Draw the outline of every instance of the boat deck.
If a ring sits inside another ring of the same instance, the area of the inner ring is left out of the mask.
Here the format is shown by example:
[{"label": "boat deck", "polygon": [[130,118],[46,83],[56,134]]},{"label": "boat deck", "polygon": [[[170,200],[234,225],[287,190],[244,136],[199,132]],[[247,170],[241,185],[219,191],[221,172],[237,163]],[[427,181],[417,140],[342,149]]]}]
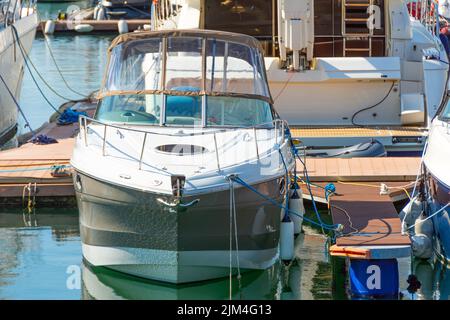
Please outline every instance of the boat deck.
[{"label": "boat deck", "polygon": [[[381,157],[377,158],[307,158],[306,165],[308,169],[308,173],[311,181],[376,181],[382,182],[391,181],[395,182],[402,181],[414,181],[418,172],[420,162],[420,158],[416,157]],[[297,165],[297,170],[300,171],[304,170],[303,166],[298,160]]]},{"label": "boat deck", "polygon": [[426,130],[421,127],[392,127],[388,126],[382,127],[365,127],[361,128],[355,127],[307,127],[290,126],[291,132],[294,137],[329,137],[327,138],[336,137],[388,137],[399,136],[403,137],[408,136],[426,136]]},{"label": "boat deck", "polygon": [[315,148],[332,148],[335,146],[349,146],[364,142],[370,139],[376,139],[385,146],[386,150],[391,152],[398,151],[403,152],[420,151],[423,147],[428,132],[425,128],[419,127],[384,126],[374,127],[334,127],[330,126],[324,127],[302,126],[290,126],[292,136],[301,140],[305,146]]}]

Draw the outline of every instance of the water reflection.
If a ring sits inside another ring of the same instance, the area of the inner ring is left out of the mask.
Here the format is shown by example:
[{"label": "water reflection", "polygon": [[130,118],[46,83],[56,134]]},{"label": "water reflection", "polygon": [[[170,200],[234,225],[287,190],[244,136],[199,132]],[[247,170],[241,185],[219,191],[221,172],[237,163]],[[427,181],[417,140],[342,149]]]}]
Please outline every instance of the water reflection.
[{"label": "water reflection", "polygon": [[[272,268],[262,271],[254,271],[243,273],[241,283],[241,291],[235,276],[232,283],[232,300],[289,300],[312,299],[332,299],[332,284],[331,267],[322,251],[324,247],[324,237],[316,234],[309,234],[309,229],[307,234],[301,234],[296,240],[296,253],[297,257],[294,262],[287,266],[282,263],[275,264]],[[92,266],[83,261],[82,268],[82,299],[190,299],[194,300],[211,299],[225,300],[229,299],[229,278],[224,278],[215,280],[177,286],[138,278],[105,268]]]},{"label": "water reflection", "polygon": [[65,214],[57,210],[42,210],[32,213],[17,211],[0,214],[0,299],[80,299],[80,292],[67,290],[66,283],[66,270],[69,265],[79,264],[81,253],[79,238],[78,215],[76,210],[65,210]]},{"label": "water reflection", "polygon": [[[221,300],[225,300],[229,299],[229,278],[224,278],[211,281],[176,286],[142,279],[133,277],[105,268],[89,267],[87,263],[83,263],[82,268],[82,285],[83,283],[82,296],[83,299],[114,299],[166,300],[183,299],[202,300],[206,299]],[[267,270],[248,272],[242,275],[241,285],[242,289],[239,291],[237,280],[234,277],[232,287],[233,289],[232,300],[269,300],[276,299],[278,286],[279,276],[278,268],[281,266],[277,265]]]},{"label": "water reflection", "polygon": [[[204,282],[176,286],[137,278],[104,268],[86,266],[82,261],[77,209],[39,209],[31,213],[19,211],[0,214],[0,299],[199,299],[229,299],[229,279],[225,278]],[[319,231],[305,227],[305,233],[296,238],[296,260],[289,266],[279,263],[267,270],[248,272],[242,275],[241,291],[239,291],[237,279],[233,278],[233,299],[283,300],[332,299],[348,299],[346,265],[345,259],[333,259],[329,261],[326,255],[325,238]],[[400,261],[400,284],[404,299],[450,299],[450,270],[441,264],[418,260],[412,264]],[[80,266],[81,270],[79,281],[80,286],[71,290],[67,285],[69,266]],[[406,279],[412,271],[421,283],[421,288],[411,295],[406,289]]]},{"label": "water reflection", "polygon": [[417,259],[413,264],[413,270],[421,284],[421,287],[416,292],[412,293],[406,290],[402,291],[404,299],[423,300],[450,300],[450,268],[437,261],[433,262],[426,260]]}]

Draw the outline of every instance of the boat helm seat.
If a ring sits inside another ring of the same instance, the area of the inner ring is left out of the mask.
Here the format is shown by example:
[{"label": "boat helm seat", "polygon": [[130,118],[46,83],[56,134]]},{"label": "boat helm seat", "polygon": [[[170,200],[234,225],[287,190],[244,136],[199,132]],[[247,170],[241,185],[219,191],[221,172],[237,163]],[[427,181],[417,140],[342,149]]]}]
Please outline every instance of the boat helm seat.
[{"label": "boat helm seat", "polygon": [[[201,119],[201,96],[184,96],[168,95],[166,102],[166,123],[168,124],[189,125],[193,125],[196,119]],[[180,86],[171,88],[171,90],[176,91],[194,92],[198,92],[201,90],[197,87],[185,86]]]}]

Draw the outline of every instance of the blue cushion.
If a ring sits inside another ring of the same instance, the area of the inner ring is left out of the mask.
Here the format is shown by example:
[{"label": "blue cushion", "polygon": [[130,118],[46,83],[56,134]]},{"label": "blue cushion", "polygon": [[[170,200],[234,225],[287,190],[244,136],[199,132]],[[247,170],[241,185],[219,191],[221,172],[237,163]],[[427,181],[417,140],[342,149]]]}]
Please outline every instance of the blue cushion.
[{"label": "blue cushion", "polygon": [[[193,117],[201,111],[201,104],[199,96],[167,96],[166,105],[166,116],[186,116]],[[174,87],[170,90],[177,91],[183,91],[187,92],[189,91],[194,92],[198,92],[201,90],[197,87],[183,86]]]}]

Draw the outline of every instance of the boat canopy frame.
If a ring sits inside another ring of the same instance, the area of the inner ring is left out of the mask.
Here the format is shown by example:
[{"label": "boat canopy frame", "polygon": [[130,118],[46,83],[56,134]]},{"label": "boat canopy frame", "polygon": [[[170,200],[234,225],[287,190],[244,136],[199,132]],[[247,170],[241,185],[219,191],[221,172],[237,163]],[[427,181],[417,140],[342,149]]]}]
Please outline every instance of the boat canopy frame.
[{"label": "boat canopy frame", "polygon": [[[273,106],[274,102],[269,89],[264,61],[263,49],[259,41],[253,37],[246,35],[228,32],[197,29],[193,30],[168,30],[150,31],[131,33],[120,35],[113,40],[108,50],[108,56],[107,71],[110,68],[112,55],[115,48],[122,44],[136,40],[155,39],[162,39],[162,74],[161,89],[146,90],[107,90],[108,72],[104,76],[102,84],[102,89],[97,96],[100,99],[110,96],[137,94],[135,95],[154,94],[188,96],[198,96],[202,97],[209,96],[218,96],[242,98],[263,100]],[[214,40],[223,41],[226,43],[234,43],[246,46],[257,51],[259,58],[257,62],[258,67],[266,87],[266,91],[267,95],[244,93],[215,91],[207,89],[206,82],[207,77],[206,46],[207,40]],[[167,43],[168,38],[202,38],[201,62],[202,66],[201,71],[202,78],[200,90],[194,91],[185,90],[181,91],[176,90],[166,89],[167,57],[168,48]]]}]

